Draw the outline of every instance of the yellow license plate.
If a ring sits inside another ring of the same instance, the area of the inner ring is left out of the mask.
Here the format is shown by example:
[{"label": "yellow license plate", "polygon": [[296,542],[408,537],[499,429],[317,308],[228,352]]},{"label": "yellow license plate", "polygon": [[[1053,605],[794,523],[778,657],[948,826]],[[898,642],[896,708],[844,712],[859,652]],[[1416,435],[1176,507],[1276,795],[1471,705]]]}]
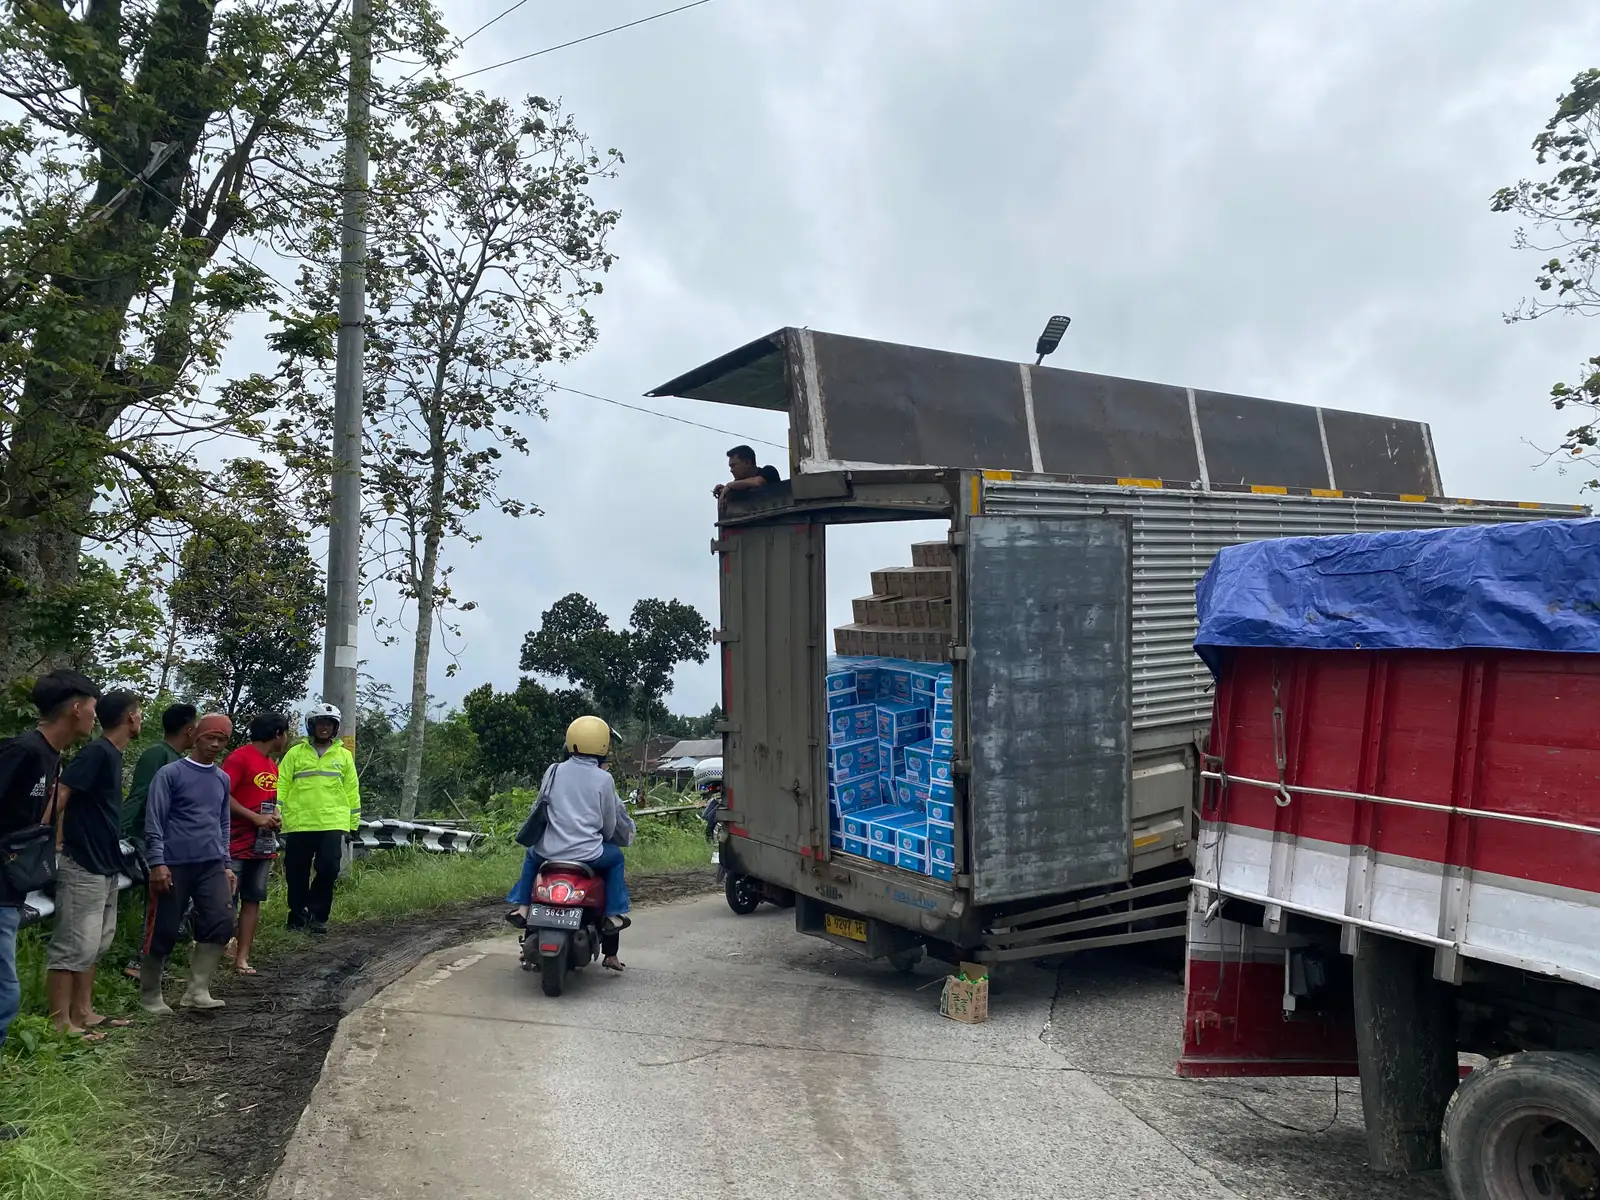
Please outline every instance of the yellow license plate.
[{"label": "yellow license plate", "polygon": [[825,914],[825,929],[827,933],[843,937],[863,943],[867,941],[867,932],[866,923],[863,919],[841,917],[833,914]]}]

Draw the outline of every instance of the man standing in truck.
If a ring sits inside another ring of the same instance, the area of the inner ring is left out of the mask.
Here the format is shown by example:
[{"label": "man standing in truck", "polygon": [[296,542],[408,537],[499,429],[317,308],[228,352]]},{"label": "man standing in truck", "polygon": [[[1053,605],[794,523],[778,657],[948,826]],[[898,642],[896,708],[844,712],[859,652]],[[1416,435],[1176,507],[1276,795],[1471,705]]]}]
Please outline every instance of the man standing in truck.
[{"label": "man standing in truck", "polygon": [[755,449],[747,445],[739,445],[728,451],[727,456],[732,482],[716,485],[711,492],[722,506],[733,498],[749,499],[752,493],[781,482],[781,477],[777,469],[771,466],[758,466]]}]

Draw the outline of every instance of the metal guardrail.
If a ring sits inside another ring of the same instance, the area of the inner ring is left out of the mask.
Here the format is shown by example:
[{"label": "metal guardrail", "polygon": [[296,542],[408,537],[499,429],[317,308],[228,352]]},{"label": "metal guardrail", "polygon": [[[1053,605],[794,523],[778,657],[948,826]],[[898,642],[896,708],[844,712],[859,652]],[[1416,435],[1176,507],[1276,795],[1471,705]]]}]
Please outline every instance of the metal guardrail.
[{"label": "metal guardrail", "polygon": [[484,841],[488,835],[475,831],[384,818],[361,822],[360,829],[352,838],[353,845],[374,849],[405,847],[409,846],[430,851],[464,853],[473,849]]}]

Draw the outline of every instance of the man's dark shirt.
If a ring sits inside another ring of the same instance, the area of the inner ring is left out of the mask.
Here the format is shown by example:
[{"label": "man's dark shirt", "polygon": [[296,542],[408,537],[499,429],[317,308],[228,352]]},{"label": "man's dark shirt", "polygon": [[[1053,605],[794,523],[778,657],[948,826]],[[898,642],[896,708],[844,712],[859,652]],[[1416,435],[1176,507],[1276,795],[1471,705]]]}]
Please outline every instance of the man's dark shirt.
[{"label": "man's dark shirt", "polygon": [[[40,823],[46,807],[55,793],[60,755],[36,729],[0,743],[0,837]],[[0,883],[0,905],[14,906],[21,903],[25,897],[12,895]]]},{"label": "man's dark shirt", "polygon": [[123,753],[110,741],[103,737],[92,742],[76,755],[62,773],[61,784],[71,789],[64,819],[63,848],[68,856],[85,871],[104,876],[114,876],[121,868],[120,836],[121,826]]},{"label": "man's dark shirt", "polygon": [[774,485],[781,482],[781,477],[777,469],[770,465],[760,467],[758,474],[765,480],[767,485]]}]

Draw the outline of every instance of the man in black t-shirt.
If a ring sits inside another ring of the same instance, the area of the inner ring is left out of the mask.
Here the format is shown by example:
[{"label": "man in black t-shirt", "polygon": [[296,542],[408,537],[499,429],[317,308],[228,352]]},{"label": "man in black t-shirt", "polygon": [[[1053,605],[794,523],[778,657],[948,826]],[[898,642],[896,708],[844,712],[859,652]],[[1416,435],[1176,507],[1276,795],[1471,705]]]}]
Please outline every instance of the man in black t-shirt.
[{"label": "man in black t-shirt", "polygon": [[[41,717],[38,728],[0,743],[0,839],[53,819],[53,806],[61,751],[93,730],[99,689],[78,672],[56,671],[39,678],[30,696]],[[21,994],[15,968],[16,937],[25,896],[14,893],[0,877],[0,1047],[19,1007]],[[0,1124],[0,1140],[20,1135],[19,1127]]]},{"label": "man in black t-shirt", "polygon": [[59,853],[55,896],[56,914],[47,959],[50,1011],[57,1029],[79,1035],[105,1022],[92,1008],[92,995],[96,963],[110,948],[115,935],[118,903],[117,877],[122,865],[120,842],[124,751],[141,731],[142,719],[138,697],[127,691],[112,691],[98,700],[98,713],[103,735],[77,753],[60,776],[57,810],[62,816],[57,842]]},{"label": "man in black t-shirt", "polygon": [[747,445],[740,445],[727,452],[729,471],[733,478],[733,482],[715,485],[712,492],[721,506],[725,506],[730,499],[739,498],[749,499],[754,492],[781,482],[781,476],[773,466],[758,467],[755,449]]}]

